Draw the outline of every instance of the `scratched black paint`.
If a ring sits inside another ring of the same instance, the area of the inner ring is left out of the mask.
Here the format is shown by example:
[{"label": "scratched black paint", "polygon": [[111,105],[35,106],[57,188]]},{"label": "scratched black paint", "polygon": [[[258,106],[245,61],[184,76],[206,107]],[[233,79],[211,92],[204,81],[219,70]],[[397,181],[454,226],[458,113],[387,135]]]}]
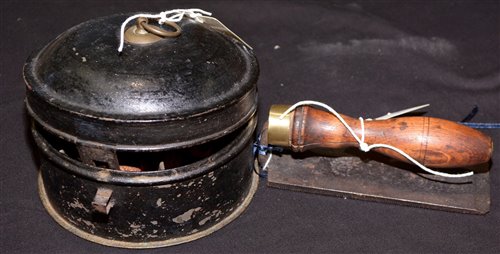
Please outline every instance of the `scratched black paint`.
[{"label": "scratched black paint", "polygon": [[[178,38],[166,38],[156,43],[144,46],[126,44],[123,52],[118,55],[118,28],[127,15],[117,15],[85,22],[68,30],[27,60],[24,72],[26,80],[32,88],[27,94],[28,108],[41,124],[62,131],[69,140],[75,136],[81,139],[114,145],[138,144],[155,145],[169,143],[171,147],[191,145],[208,136],[218,137],[241,126],[250,119],[256,107],[256,83],[258,75],[258,64],[253,52],[231,37],[211,30],[189,19],[181,21],[182,33]],[[146,126],[149,131],[136,135],[128,135],[142,131]]]},{"label": "scratched black paint", "polygon": [[[85,22],[68,30],[30,57],[24,67],[24,75],[27,83],[26,108],[34,120],[32,132],[38,148],[42,153],[39,184],[42,201],[51,215],[65,228],[86,239],[106,245],[131,248],[151,248],[191,241],[207,234],[238,216],[252,197],[257,182],[252,170],[252,139],[256,124],[258,64],[253,52],[236,39],[188,19],[181,21],[182,34],[175,38],[166,38],[152,44],[143,46],[126,44],[123,53],[117,53],[120,24],[130,15],[115,15]],[[220,150],[207,152],[205,157],[171,168],[134,172],[122,171],[118,154],[128,152],[140,153],[190,151],[200,154],[200,148],[212,145]],[[110,199],[113,203],[108,214],[95,210],[93,204],[99,188],[113,191]],[[106,153],[107,164],[90,157],[101,150]]]}]

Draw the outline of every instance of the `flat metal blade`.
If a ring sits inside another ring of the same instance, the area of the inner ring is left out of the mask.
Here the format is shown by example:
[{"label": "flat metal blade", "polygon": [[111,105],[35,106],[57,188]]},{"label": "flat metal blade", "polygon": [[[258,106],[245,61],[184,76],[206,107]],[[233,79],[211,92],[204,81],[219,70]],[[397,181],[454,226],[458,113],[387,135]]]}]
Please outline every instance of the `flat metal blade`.
[{"label": "flat metal blade", "polygon": [[389,112],[385,115],[375,118],[375,120],[384,120],[392,118],[409,113],[426,107],[430,106],[430,104],[423,104],[425,105],[414,106],[416,107],[409,108],[394,112]]},{"label": "flat metal blade", "polygon": [[[412,165],[401,162],[373,153],[365,153],[355,150],[324,153],[320,150],[315,153],[292,153],[274,154],[267,167],[268,173],[268,186],[276,188],[357,199],[391,203],[457,212],[475,214],[486,214],[490,208],[490,188],[489,165],[481,165],[474,169],[475,174],[469,177],[457,179],[443,178],[429,175]],[[266,163],[268,156],[260,155],[258,159],[261,166]],[[261,140],[265,146],[266,140]],[[263,133],[264,138],[268,133]]]}]

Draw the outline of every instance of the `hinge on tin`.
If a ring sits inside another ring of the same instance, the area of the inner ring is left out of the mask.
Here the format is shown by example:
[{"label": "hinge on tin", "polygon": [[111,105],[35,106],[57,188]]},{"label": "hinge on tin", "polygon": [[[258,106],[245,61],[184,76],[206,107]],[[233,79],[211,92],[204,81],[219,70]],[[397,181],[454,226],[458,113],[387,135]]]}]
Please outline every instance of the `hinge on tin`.
[{"label": "hinge on tin", "polygon": [[82,162],[88,165],[117,170],[119,170],[119,165],[117,157],[115,152],[111,150],[96,147],[92,147],[80,145],[78,148],[79,155]]}]

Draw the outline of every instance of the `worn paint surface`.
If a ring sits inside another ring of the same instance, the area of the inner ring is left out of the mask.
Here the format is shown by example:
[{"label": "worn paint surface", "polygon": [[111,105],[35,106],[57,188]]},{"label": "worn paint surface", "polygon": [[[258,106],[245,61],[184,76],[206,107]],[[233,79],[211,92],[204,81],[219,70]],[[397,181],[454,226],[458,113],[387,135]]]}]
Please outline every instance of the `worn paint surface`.
[{"label": "worn paint surface", "polygon": [[[45,159],[42,160],[41,171],[45,187],[49,200],[63,218],[77,227],[91,234],[108,239],[115,239],[133,242],[140,242],[175,238],[197,233],[208,229],[223,219],[231,215],[247,195],[250,187],[253,172],[252,168],[251,145],[250,141],[231,161],[206,173],[188,180],[149,186],[132,186],[108,184],[76,176],[64,168]],[[91,205],[98,188],[107,188],[113,190],[111,199],[115,202],[107,215],[95,211]],[[95,178],[101,179],[98,173]]]},{"label": "worn paint surface", "polygon": [[[183,36],[143,46],[126,45],[126,50],[120,55],[110,46],[116,43],[115,30],[127,16],[119,14],[87,21],[66,31],[28,59],[23,72],[27,87],[26,109],[35,122],[32,128],[34,140],[42,154],[40,189],[42,201],[49,212],[59,223],[72,232],[87,239],[118,241],[120,247],[125,242],[138,243],[132,246],[143,246],[147,243],[178,239],[172,242],[189,241],[192,234],[220,228],[219,221],[228,218],[232,221],[243,200],[250,202],[256,183],[252,171],[252,139],[256,124],[258,63],[253,52],[238,41],[190,19],[179,21]],[[150,160],[151,157],[127,160],[128,154],[139,156],[153,153],[162,159]],[[182,157],[189,158],[176,164],[172,161]],[[152,163],[154,167],[143,166],[143,160]]]},{"label": "worn paint surface", "polygon": [[29,113],[41,124],[69,140],[76,138],[104,145],[111,149],[119,148],[128,149],[135,146],[153,146],[165,148],[177,148],[191,146],[208,138],[214,139],[222,137],[247,123],[256,111],[257,94],[256,85],[259,72],[258,63],[254,53],[242,44],[225,35],[207,28],[199,23],[185,19],[178,24],[182,27],[182,35],[174,39],[164,40],[145,46],[128,45],[122,54],[118,54],[112,45],[116,44],[116,29],[128,16],[121,14],[90,20],[63,33],[28,59],[23,72],[28,88],[26,104]]}]

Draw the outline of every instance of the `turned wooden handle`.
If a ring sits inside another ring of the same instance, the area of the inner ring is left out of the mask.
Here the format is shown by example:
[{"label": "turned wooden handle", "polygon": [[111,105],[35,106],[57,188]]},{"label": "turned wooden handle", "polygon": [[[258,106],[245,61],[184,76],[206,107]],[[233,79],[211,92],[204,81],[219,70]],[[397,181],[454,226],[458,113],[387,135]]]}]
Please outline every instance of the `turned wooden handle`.
[{"label": "turned wooden handle", "polygon": [[[399,148],[425,166],[441,168],[453,168],[466,167],[484,163],[490,160],[493,148],[491,138],[476,130],[457,123],[442,119],[427,117],[399,117],[393,119],[364,121],[365,131],[365,143],[370,144],[381,143]],[[282,119],[278,117],[289,107],[284,105],[276,105],[271,108],[269,121],[268,138],[269,144],[289,147],[297,152],[315,148],[336,148],[359,147],[358,143],[338,118],[328,112],[306,106],[299,107]],[[341,115],[359,137],[361,137],[361,124],[359,119],[355,119],[348,116]],[[402,161],[408,161],[403,156],[392,150],[385,148],[376,148],[372,150]]]}]

